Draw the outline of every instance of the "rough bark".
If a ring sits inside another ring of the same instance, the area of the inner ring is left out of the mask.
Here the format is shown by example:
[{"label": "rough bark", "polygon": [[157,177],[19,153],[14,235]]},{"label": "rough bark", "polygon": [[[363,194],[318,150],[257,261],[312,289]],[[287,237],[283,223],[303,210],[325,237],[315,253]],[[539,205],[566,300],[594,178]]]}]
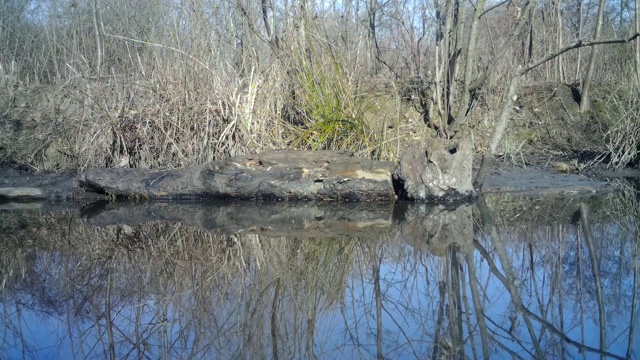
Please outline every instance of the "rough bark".
[{"label": "rough bark", "polygon": [[445,139],[438,138],[434,139],[428,139],[423,143],[416,143],[408,147],[404,152],[394,176],[402,183],[404,192],[401,196],[414,200],[438,201],[442,199],[473,197],[475,193],[472,185],[472,169],[473,153],[472,146],[467,139],[451,141]]}]

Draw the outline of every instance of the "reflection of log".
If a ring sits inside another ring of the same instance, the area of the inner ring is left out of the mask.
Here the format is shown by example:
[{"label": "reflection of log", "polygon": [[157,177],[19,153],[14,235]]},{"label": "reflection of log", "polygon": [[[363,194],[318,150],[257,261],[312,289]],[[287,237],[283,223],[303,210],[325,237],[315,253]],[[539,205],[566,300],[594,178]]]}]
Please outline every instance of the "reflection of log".
[{"label": "reflection of log", "polygon": [[334,236],[378,236],[393,229],[392,213],[393,205],[389,203],[363,203],[359,202],[341,203],[271,202],[236,202],[214,201],[185,203],[181,202],[151,202],[135,205],[124,203],[95,203],[81,211],[81,215],[89,225],[98,226],[121,225],[135,225],[155,221],[179,222],[186,226],[195,228],[222,235],[241,234],[257,234],[270,237],[292,236],[293,237],[322,238]]},{"label": "reflection of log", "polygon": [[457,251],[463,253],[469,253],[473,252],[473,228],[472,207],[469,205],[463,205],[453,209],[448,209],[437,207],[410,205],[403,212],[405,218],[403,222],[399,224],[400,229],[400,233],[406,240],[417,248],[423,250],[428,250],[434,255],[443,257],[447,255],[452,247]]},{"label": "reflection of log", "polygon": [[397,204],[352,202],[348,203],[264,202],[237,202],[214,201],[210,202],[151,202],[134,205],[120,202],[112,203],[105,202],[82,209],[80,214],[89,225],[96,226],[126,225],[133,226],[154,221],[179,222],[186,226],[221,235],[244,234],[256,234],[269,237],[280,237],[285,236],[311,238],[320,238],[345,236],[356,237],[378,237],[384,235],[403,238],[415,248],[423,250],[427,248],[437,255],[443,255],[450,246],[454,245],[459,252],[468,253],[473,251],[473,222],[471,214],[471,206],[463,206],[449,210],[443,208],[406,202]]},{"label": "reflection of log", "polygon": [[120,169],[104,169],[90,170],[80,175],[79,182],[86,191],[118,197],[129,197],[167,199],[187,199],[210,198],[242,199],[305,200],[387,201],[396,199],[392,181],[392,174],[395,166],[393,162],[377,161],[354,157],[352,152],[344,151],[294,151],[282,150],[253,155],[244,155],[199,166],[170,170]]}]

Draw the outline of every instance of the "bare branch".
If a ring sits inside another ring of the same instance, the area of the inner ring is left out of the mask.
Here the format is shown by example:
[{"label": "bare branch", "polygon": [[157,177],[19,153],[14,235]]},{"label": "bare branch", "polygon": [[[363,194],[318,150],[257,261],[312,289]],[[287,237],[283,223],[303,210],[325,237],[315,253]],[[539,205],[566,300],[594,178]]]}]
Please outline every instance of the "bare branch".
[{"label": "bare branch", "polygon": [[491,11],[513,0],[504,0],[492,6],[483,12],[479,17],[480,18]]},{"label": "bare branch", "polygon": [[628,43],[640,37],[640,33],[636,33],[628,38],[620,39],[607,39],[591,41],[583,41],[581,40],[567,46],[534,62],[529,64],[524,70],[524,74],[525,73],[564,53],[573,49],[590,46],[605,44],[621,44]]},{"label": "bare branch", "polygon": [[468,87],[467,91],[471,92],[476,90],[482,86],[488,77],[488,76],[494,69],[499,61],[506,53],[516,38],[520,33],[522,28],[527,21],[529,12],[530,12],[537,2],[536,0],[530,0],[525,6],[523,11],[516,25],[505,42],[502,46],[489,62],[480,76]]}]

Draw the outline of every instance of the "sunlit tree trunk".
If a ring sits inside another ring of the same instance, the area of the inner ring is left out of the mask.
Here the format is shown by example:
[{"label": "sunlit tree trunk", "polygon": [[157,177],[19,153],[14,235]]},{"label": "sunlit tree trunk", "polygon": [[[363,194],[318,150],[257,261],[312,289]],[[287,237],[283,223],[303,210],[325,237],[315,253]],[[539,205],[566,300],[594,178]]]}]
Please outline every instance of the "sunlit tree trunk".
[{"label": "sunlit tree trunk", "polygon": [[99,23],[98,18],[98,4],[97,0],[93,0],[92,7],[92,15],[96,45],[96,52],[95,67],[96,75],[100,77],[102,63],[103,53],[101,33],[98,23]]},{"label": "sunlit tree trunk", "polygon": [[[505,55],[515,42],[517,37],[521,34],[522,29],[527,20],[532,8],[535,7],[536,0],[529,0],[520,14],[517,22],[507,39],[493,56],[480,74],[470,85],[467,90],[471,93],[481,88],[485,83],[489,76],[497,67],[498,63]],[[460,116],[459,118],[453,119],[447,128],[447,133],[454,136],[461,128],[468,121],[468,117]],[[518,74],[522,75],[523,73]]]},{"label": "sunlit tree trunk", "polygon": [[507,94],[507,99],[506,99],[499,119],[495,127],[489,147],[486,153],[483,155],[480,167],[474,180],[474,186],[477,191],[481,190],[486,177],[493,164],[495,154],[498,146],[507,127],[515,102],[517,99],[517,92],[521,82],[524,80],[524,71],[520,68],[517,75],[512,78]]},{"label": "sunlit tree trunk", "polygon": [[[636,51],[635,56],[636,78],[637,85],[640,86],[640,37],[635,39],[635,49]],[[636,34],[640,33],[640,0],[635,0],[635,32]]]},{"label": "sunlit tree trunk", "polygon": [[475,6],[474,14],[469,33],[469,37],[467,46],[465,63],[464,68],[464,84],[462,92],[462,97],[457,116],[466,116],[469,106],[470,94],[468,90],[472,80],[472,71],[475,66],[475,57],[478,33],[478,29],[480,16],[483,13],[486,0],[478,0]]},{"label": "sunlit tree trunk", "polygon": [[263,21],[267,34],[269,40],[273,47],[277,49],[279,46],[279,42],[276,29],[276,19],[273,7],[271,0],[262,0],[261,4]]},{"label": "sunlit tree trunk", "polygon": [[[435,103],[437,108],[438,120],[441,120],[444,116],[444,108],[442,92],[443,86],[444,88],[442,73],[442,64],[443,54],[442,50],[444,46],[445,21],[442,15],[443,14],[438,0],[434,0],[434,7],[435,5],[437,27],[436,28],[435,51],[435,64],[434,68],[435,80]],[[442,126],[441,123],[437,123],[436,126]]]},{"label": "sunlit tree trunk", "polygon": [[[583,22],[583,14],[584,0],[578,0],[578,9],[579,13],[578,26],[578,40],[582,40]],[[576,74],[575,78],[580,80],[581,66],[581,48],[577,48],[577,59]]]},{"label": "sunlit tree trunk", "polygon": [[447,6],[445,6],[445,22],[443,34],[442,55],[443,53],[441,67],[442,73],[443,89],[442,93],[443,107],[443,117],[442,122],[445,126],[450,116],[451,96],[452,88],[451,83],[452,79],[451,66],[451,51],[450,53],[451,44],[453,40],[451,35],[453,27],[453,5],[451,5],[451,0]]},{"label": "sunlit tree trunk", "polygon": [[[562,6],[562,0],[556,0],[555,4],[556,8],[557,21],[556,23],[557,27],[556,32],[556,51],[563,48],[563,29]],[[557,58],[556,67],[558,74],[557,81],[564,83],[566,79],[565,80],[564,66],[563,55],[559,55]]]},{"label": "sunlit tree trunk", "polygon": [[379,67],[380,51],[377,39],[377,20],[376,18],[379,4],[377,0],[370,0],[368,5],[368,10],[369,34],[371,46],[371,53],[372,69],[373,73],[378,73],[380,68]]},{"label": "sunlit tree trunk", "polygon": [[[585,112],[589,110],[590,100],[590,89],[595,68],[596,60],[598,52],[597,51],[599,47],[597,44],[592,47],[592,52],[587,71],[582,88],[581,98],[580,105],[580,112]],[[600,37],[603,20],[605,4],[605,0],[599,0],[599,6],[595,31],[594,38],[595,41],[599,40]]]}]

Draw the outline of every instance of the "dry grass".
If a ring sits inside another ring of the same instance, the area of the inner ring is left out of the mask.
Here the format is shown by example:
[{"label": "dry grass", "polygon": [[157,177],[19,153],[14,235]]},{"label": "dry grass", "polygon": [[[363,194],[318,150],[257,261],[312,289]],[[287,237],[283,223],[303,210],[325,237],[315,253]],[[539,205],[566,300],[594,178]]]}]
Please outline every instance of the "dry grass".
[{"label": "dry grass", "polygon": [[595,115],[597,120],[601,125],[601,127],[610,159],[608,159],[608,166],[615,168],[622,168],[634,162],[637,164],[640,160],[640,92],[637,88],[627,89],[620,88],[612,92],[605,98],[603,102],[594,107],[599,110]]},{"label": "dry grass", "polygon": [[245,79],[239,79],[231,73],[190,70],[189,81],[178,76],[175,65],[165,64],[156,68],[151,77],[127,78],[116,76],[94,81],[81,78],[68,79],[61,87],[50,86],[16,91],[4,103],[19,103],[9,111],[14,123],[5,122],[1,142],[4,146],[2,153],[3,159],[29,164],[41,170],[52,170],[116,166],[156,168],[182,166],[209,161],[237,154],[283,146],[282,137],[283,125],[271,102],[279,100],[269,94],[280,86],[273,77],[266,79],[264,74],[256,72]]},{"label": "dry grass", "polygon": [[637,90],[627,87],[616,87],[601,85],[594,88],[593,95],[593,105],[588,113],[580,114],[571,86],[552,83],[538,83],[524,87],[520,96],[518,107],[512,118],[511,132],[502,140],[505,157],[520,165],[531,161],[552,164],[558,160],[571,161],[576,169],[584,170],[604,162],[610,167],[619,168],[631,165],[636,162],[640,153],[639,132]]},{"label": "dry grass", "polygon": [[[278,23],[271,24],[278,37],[268,38],[263,10],[253,4],[189,0],[176,7],[173,2],[127,3],[111,0],[81,3],[63,0],[27,7],[18,2],[0,3],[0,163],[23,163],[40,170],[73,170],[91,167],[124,167],[169,168],[205,162],[237,154],[285,147],[321,149],[349,149],[372,158],[395,159],[405,139],[400,127],[410,105],[398,103],[392,111],[379,109],[380,97],[395,103],[402,84],[415,75],[435,74],[435,26],[430,5],[422,2],[389,3],[386,10],[378,15],[377,38],[373,40],[366,16],[350,5],[341,10],[318,4],[318,9],[284,10],[282,4],[274,4]],[[470,120],[478,150],[483,151],[485,138],[494,125],[494,110],[500,107],[503,90],[510,72],[526,60],[525,38],[510,48],[484,86]],[[516,21],[508,10],[501,8],[485,15],[478,40],[478,70],[499,50]],[[615,47],[615,52],[604,53],[596,81],[627,84],[632,67],[630,47]],[[533,26],[545,30],[536,33],[534,59],[554,49],[548,42],[556,26],[548,20],[535,18]],[[559,81],[557,63],[546,64],[531,74],[531,80]],[[574,74],[575,52],[565,54],[565,73]],[[412,128],[408,133],[411,141],[435,134]],[[620,134],[611,134],[611,146],[622,146],[614,139],[633,129],[622,126]],[[455,109],[460,90],[459,86],[451,97]],[[615,162],[624,163],[630,155],[628,150]],[[507,146],[519,152],[519,141]],[[602,66],[614,62],[611,68]]]}]

